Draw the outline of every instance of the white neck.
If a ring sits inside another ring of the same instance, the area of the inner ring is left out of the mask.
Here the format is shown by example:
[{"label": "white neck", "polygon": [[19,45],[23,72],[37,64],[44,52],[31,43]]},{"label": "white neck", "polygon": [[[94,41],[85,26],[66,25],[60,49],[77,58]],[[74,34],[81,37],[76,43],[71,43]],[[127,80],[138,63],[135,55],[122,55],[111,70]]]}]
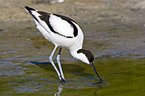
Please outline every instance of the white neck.
[{"label": "white neck", "polygon": [[86,56],[84,56],[86,55],[82,53],[78,53],[76,52],[80,49],[76,50],[70,51],[71,55],[75,58],[79,60],[80,60],[85,63],[90,64],[90,63]]}]

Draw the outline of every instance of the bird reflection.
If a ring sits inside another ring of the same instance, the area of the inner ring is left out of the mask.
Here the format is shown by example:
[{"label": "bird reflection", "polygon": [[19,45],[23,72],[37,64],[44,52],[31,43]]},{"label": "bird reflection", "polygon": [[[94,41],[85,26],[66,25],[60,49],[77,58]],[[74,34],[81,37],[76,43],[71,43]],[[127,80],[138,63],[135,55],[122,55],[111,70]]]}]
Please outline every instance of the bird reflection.
[{"label": "bird reflection", "polygon": [[[61,96],[61,94],[63,90],[64,85],[62,84],[61,83],[58,87],[58,89],[56,93],[54,93],[54,96]],[[98,93],[97,94],[98,90],[99,90],[103,87],[98,86],[100,87],[98,88],[96,88],[93,93],[93,96],[99,96],[97,95]]]},{"label": "bird reflection", "polygon": [[56,96],[62,96],[60,95],[63,90],[63,85],[61,83],[58,88],[58,91],[53,95]]}]

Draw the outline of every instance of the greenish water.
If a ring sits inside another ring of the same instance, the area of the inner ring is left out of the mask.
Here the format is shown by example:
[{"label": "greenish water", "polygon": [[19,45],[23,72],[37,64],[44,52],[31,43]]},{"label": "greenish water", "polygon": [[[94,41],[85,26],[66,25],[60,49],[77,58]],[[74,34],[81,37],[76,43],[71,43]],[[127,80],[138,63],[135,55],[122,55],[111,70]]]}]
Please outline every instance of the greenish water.
[{"label": "greenish water", "polygon": [[[114,96],[144,96],[145,94],[144,90],[145,88],[144,83],[145,85],[145,69],[144,71],[145,65],[145,58],[141,58],[139,59],[123,57],[124,58],[118,57],[114,57],[116,58],[102,58],[96,59],[95,66],[96,66],[98,71],[101,76],[107,83],[105,84],[95,84],[96,81],[97,83],[97,79],[94,75],[94,73],[90,66],[79,62],[73,63],[68,64],[67,62],[63,62],[63,67],[66,79],[66,83],[62,84],[59,81],[57,76],[55,72],[50,64],[45,64],[29,65],[29,62],[23,62],[23,66],[19,69],[18,70],[11,68],[8,70],[15,70],[20,74],[12,74],[10,73],[6,75],[1,75],[0,82],[0,95],[3,96],[52,96],[58,92],[59,94],[59,88],[61,96]],[[18,62],[10,62],[13,64],[20,63]],[[20,75],[21,70],[23,70],[23,74]],[[4,62],[11,63],[7,61],[6,61],[2,61]]]}]

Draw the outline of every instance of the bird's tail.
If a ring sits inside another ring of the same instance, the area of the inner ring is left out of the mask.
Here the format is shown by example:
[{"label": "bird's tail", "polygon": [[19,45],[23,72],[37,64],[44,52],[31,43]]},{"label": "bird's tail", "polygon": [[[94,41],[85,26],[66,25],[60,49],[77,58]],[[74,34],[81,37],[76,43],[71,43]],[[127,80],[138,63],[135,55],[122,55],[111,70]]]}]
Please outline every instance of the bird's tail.
[{"label": "bird's tail", "polygon": [[25,8],[31,15],[32,11],[36,11],[36,9],[26,6],[25,7]]},{"label": "bird's tail", "polygon": [[25,6],[26,11],[28,11],[33,18],[35,22],[36,20],[39,24],[40,22],[39,17],[38,17],[40,14],[39,15],[37,11],[39,11],[31,7]]},{"label": "bird's tail", "polygon": [[27,6],[25,6],[26,11],[28,11],[32,17],[35,22],[36,26],[37,24],[37,29],[42,33],[46,31],[48,34],[49,32],[46,26],[47,26],[46,22],[45,24],[43,20],[41,20],[40,16],[42,15],[38,12],[41,12],[31,7]]}]

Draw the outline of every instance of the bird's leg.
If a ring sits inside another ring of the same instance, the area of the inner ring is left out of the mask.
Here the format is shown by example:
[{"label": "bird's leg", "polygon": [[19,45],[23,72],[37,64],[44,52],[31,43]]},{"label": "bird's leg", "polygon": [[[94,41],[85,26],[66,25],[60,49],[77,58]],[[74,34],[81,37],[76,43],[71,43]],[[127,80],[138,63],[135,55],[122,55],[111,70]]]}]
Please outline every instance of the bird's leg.
[{"label": "bird's leg", "polygon": [[59,52],[57,56],[57,61],[60,71],[62,77],[62,81],[65,82],[65,80],[63,72],[60,61],[60,55],[62,48],[61,49],[60,47]]},{"label": "bird's leg", "polygon": [[58,76],[61,81],[62,81],[62,78],[60,73],[55,65],[53,61],[53,57],[54,53],[57,48],[56,44],[49,58],[49,60],[56,71]]},{"label": "bird's leg", "polygon": [[99,75],[97,72],[95,67],[92,62],[90,64],[95,72],[100,81],[97,83],[101,83],[105,82]]}]

